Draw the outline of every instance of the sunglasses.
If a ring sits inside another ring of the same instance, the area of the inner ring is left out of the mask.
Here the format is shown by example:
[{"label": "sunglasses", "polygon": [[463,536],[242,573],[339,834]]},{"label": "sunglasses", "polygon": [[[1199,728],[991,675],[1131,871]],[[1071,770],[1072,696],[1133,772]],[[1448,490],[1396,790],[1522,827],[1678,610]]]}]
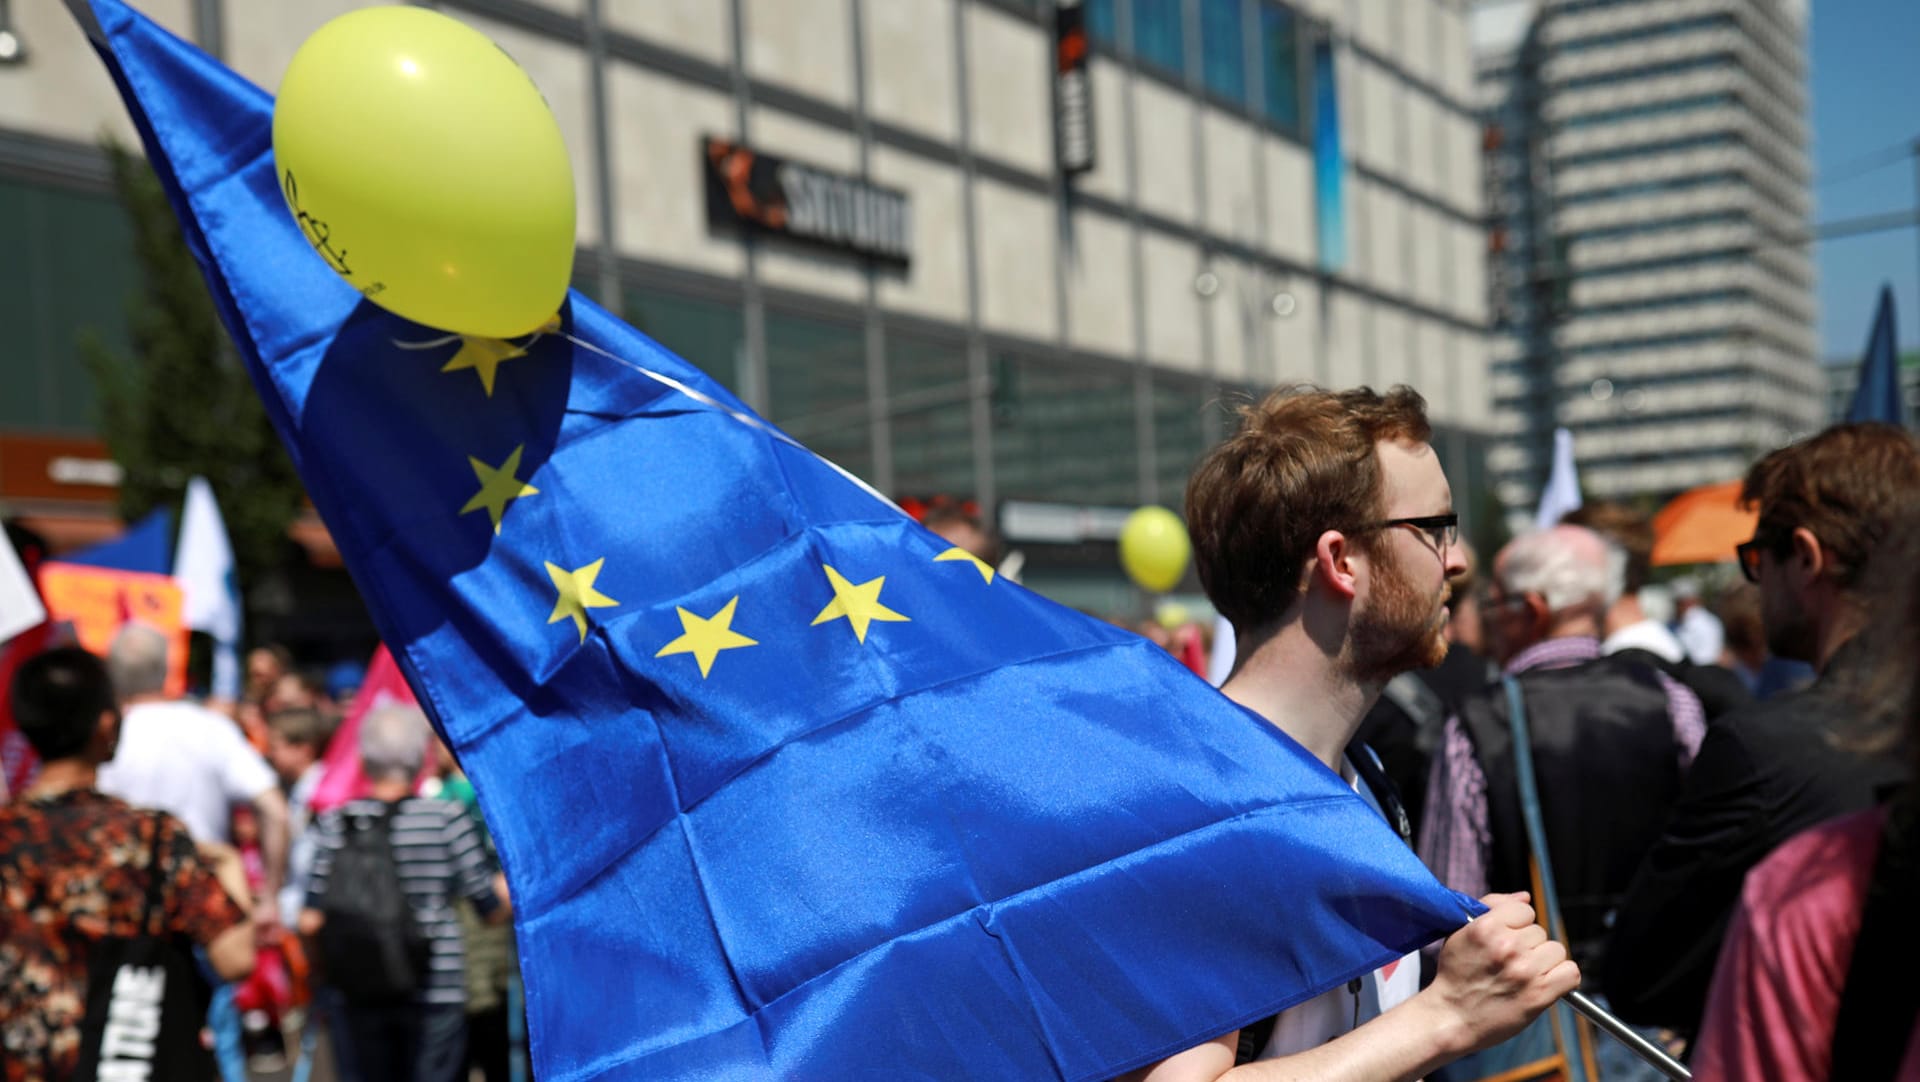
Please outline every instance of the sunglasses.
[{"label": "sunglasses", "polygon": [[1761,558],[1762,552],[1778,550],[1778,536],[1769,531],[1756,532],[1751,540],[1738,544],[1735,548],[1738,563],[1744,578],[1751,583],[1758,584]]}]

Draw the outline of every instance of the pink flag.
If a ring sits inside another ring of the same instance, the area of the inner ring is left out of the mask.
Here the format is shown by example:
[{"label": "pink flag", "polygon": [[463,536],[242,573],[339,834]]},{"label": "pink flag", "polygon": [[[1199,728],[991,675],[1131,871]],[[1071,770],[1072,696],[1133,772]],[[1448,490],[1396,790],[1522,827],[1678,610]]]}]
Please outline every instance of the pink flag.
[{"label": "pink flag", "polygon": [[[310,802],[311,811],[317,813],[366,795],[368,786],[361,769],[357,736],[363,719],[372,709],[389,705],[413,706],[417,700],[386,647],[381,644],[370,661],[366,677],[346,717],[334,735],[326,751],[324,772]],[[422,781],[433,767],[432,740],[430,735],[428,753],[423,761]]]}]

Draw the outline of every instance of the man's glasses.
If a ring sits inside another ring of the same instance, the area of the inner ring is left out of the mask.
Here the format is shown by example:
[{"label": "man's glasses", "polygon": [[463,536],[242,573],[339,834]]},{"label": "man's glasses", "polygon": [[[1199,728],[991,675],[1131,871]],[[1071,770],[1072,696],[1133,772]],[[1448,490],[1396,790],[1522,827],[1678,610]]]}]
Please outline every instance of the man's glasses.
[{"label": "man's glasses", "polygon": [[1459,517],[1456,512],[1437,515],[1399,518],[1382,521],[1369,526],[1368,530],[1407,527],[1424,533],[1432,542],[1435,548],[1443,552],[1459,542]]},{"label": "man's glasses", "polygon": [[1738,562],[1744,578],[1749,582],[1758,584],[1761,558],[1762,553],[1775,549],[1777,542],[1776,536],[1769,532],[1758,532],[1748,541],[1738,544],[1735,549]]}]

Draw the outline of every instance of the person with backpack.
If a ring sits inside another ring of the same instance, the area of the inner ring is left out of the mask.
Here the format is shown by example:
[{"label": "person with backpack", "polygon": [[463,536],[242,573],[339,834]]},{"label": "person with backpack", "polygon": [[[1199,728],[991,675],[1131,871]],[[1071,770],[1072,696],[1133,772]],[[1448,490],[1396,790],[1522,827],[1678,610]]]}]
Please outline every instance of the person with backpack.
[{"label": "person with backpack", "polygon": [[[215,1069],[199,1039],[207,1001],[188,947],[201,947],[214,974],[228,982],[245,978],[256,963],[250,903],[238,856],[230,847],[196,843],[182,822],[164,811],[139,810],[97,789],[98,768],[114,756],[122,716],[105,666],[100,659],[78,647],[59,647],[26,660],[13,676],[10,693],[13,715],[43,766],[13,802],[0,806],[0,1079],[11,1082],[76,1076],[203,1080]],[[116,1014],[142,1020],[140,1040],[116,1031]]]},{"label": "person with backpack", "polygon": [[388,706],[367,714],[359,734],[360,761],[371,795],[325,813],[315,823],[315,856],[299,930],[313,941],[320,974],[345,1000],[344,1020],[363,1082],[452,1082],[464,1072],[466,983],[464,943],[452,902],[465,897],[485,920],[503,920],[508,912],[505,887],[469,815],[460,804],[411,795],[432,737],[425,716],[415,707]]}]

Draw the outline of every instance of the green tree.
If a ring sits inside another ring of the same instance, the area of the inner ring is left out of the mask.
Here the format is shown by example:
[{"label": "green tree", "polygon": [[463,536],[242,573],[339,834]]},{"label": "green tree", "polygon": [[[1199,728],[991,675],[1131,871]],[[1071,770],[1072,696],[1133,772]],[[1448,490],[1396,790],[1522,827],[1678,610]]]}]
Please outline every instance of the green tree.
[{"label": "green tree", "polygon": [[113,458],[125,470],[118,504],[124,520],[132,521],[163,505],[179,510],[189,478],[204,475],[215,491],[234,549],[242,589],[282,562],[287,552],[287,530],[298,511],[304,490],[226,333],[158,178],[144,158],[111,141],[106,144],[116,191],[129,216],[142,286],[129,302],[130,354],[117,354],[96,334],[82,335],[81,354],[95,385],[98,428]]}]

